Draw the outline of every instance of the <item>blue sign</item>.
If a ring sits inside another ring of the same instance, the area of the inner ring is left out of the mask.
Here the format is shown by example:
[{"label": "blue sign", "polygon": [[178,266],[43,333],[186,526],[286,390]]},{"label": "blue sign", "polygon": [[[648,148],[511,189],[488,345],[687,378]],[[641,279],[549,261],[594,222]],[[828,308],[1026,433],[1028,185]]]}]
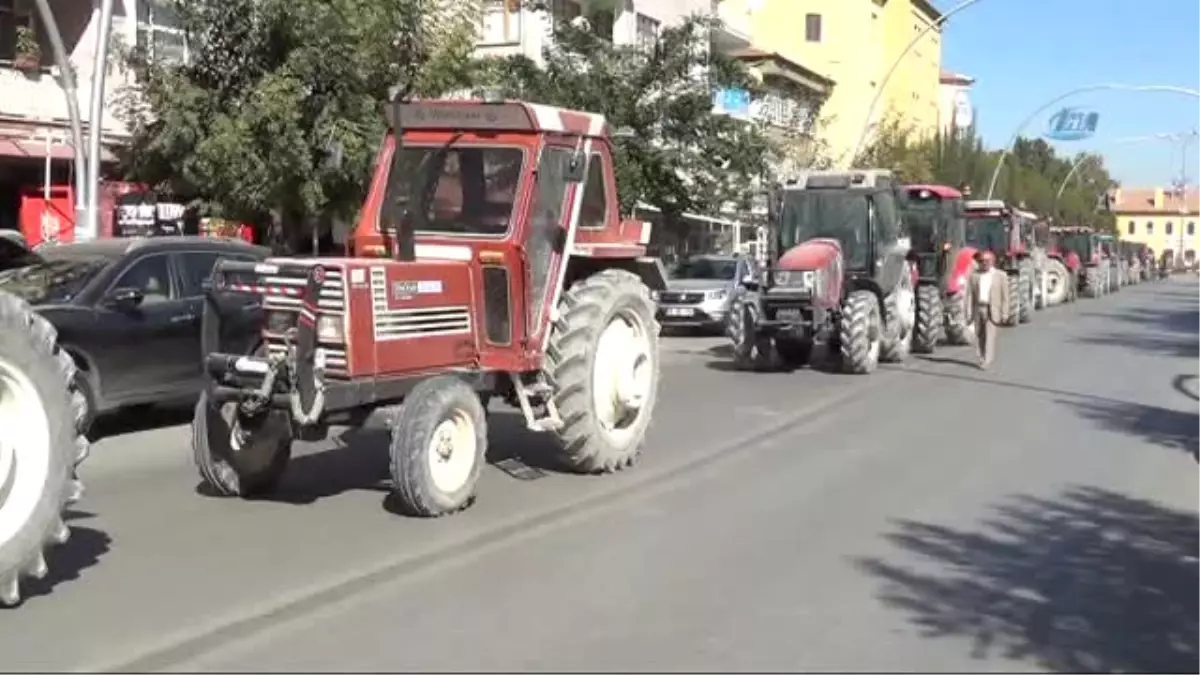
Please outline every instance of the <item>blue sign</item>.
[{"label": "blue sign", "polygon": [[1068,141],[1073,141],[1085,139],[1094,135],[1098,126],[1099,116],[1098,112],[1078,108],[1064,107],[1049,119],[1045,136],[1051,140]]},{"label": "blue sign", "polygon": [[714,96],[714,114],[723,114],[740,119],[746,119],[750,118],[751,97],[748,91],[740,89],[721,89]]}]

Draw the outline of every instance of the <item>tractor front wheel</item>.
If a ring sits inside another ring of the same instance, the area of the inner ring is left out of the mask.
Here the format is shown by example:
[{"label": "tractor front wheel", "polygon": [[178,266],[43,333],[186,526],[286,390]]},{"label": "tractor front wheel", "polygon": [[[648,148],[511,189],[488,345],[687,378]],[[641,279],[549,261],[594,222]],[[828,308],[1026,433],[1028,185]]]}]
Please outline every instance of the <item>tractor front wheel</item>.
[{"label": "tractor front wheel", "polygon": [[1018,313],[1018,321],[1021,323],[1031,323],[1034,311],[1034,290],[1032,280],[1032,274],[1020,274],[1018,280],[1018,291],[1021,295],[1022,301]]},{"label": "tractor front wheel", "polygon": [[838,337],[842,367],[843,371],[853,374],[869,374],[877,368],[880,358],[883,336],[882,316],[877,296],[869,290],[858,290],[850,293],[843,304]]},{"label": "tractor front wheel", "polygon": [[609,268],[577,281],[563,293],[559,305],[559,315],[552,326],[544,364],[547,379],[555,385],[554,401],[563,424],[557,429],[563,462],[573,470],[586,473],[610,473],[631,465],[641,451],[657,397],[660,374],[659,333],[650,292],[638,276],[624,270]]},{"label": "tractor front wheel", "polygon": [[1105,280],[1101,278],[1100,270],[1094,267],[1086,269],[1085,284],[1085,296],[1091,298],[1099,298],[1103,293],[1103,287]]},{"label": "tractor front wheel", "polygon": [[943,304],[941,291],[936,285],[927,285],[918,286],[916,298],[916,316],[912,346],[914,351],[921,353],[932,353],[935,349],[937,344],[945,337]]},{"label": "tractor front wheel", "polygon": [[485,409],[478,393],[461,378],[449,374],[423,380],[406,396],[393,425],[390,453],[390,465],[394,494],[405,513],[421,517],[437,517],[458,511],[470,505],[475,496],[476,487],[485,459],[487,444],[487,421]]},{"label": "tractor front wheel", "polygon": [[748,294],[734,299],[727,321],[727,332],[733,344],[734,365],[738,370],[759,371],[772,370],[780,359],[771,337],[759,335],[756,328],[759,314],[754,296]]},{"label": "tractor front wheel", "polygon": [[1020,275],[1014,271],[1008,275],[1007,280],[1010,306],[1009,313],[1005,318],[1005,325],[1012,326],[1018,325],[1023,309],[1024,301],[1023,288]]},{"label": "tractor front wheel", "polygon": [[220,404],[212,401],[208,392],[203,390],[196,405],[192,425],[193,460],[203,481],[219,497],[251,497],[274,492],[290,461],[292,445],[291,424],[287,411],[268,410],[252,417],[239,417],[237,401],[230,401]]},{"label": "tractor front wheel", "polygon": [[956,294],[947,301],[944,306],[945,316],[945,328],[946,342],[951,345],[965,345],[972,344],[974,328],[967,305],[967,295],[965,291]]}]

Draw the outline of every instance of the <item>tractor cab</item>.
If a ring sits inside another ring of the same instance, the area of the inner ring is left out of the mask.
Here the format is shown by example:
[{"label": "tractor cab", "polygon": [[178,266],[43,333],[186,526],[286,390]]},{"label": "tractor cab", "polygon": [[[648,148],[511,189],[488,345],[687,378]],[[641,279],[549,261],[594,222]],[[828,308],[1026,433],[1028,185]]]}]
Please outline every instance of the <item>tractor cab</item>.
[{"label": "tractor cab", "polygon": [[[849,171],[809,171],[779,191],[772,220],[775,225],[775,248],[780,254],[767,275],[768,286],[790,288],[798,283],[817,291],[813,300],[817,305],[831,307],[840,303],[843,290],[842,280],[880,284],[884,277],[901,273],[902,265],[884,265],[889,254],[903,264],[897,193],[890,172],[882,170]],[[811,282],[819,276],[825,283]]]},{"label": "tractor cab", "polygon": [[918,275],[922,282],[944,285],[953,280],[949,276],[956,266],[956,262],[966,248],[964,205],[961,193],[956,189],[945,186],[910,185],[904,187],[905,197],[902,208],[903,234],[910,240],[908,259],[916,264]]},{"label": "tractor cab", "polygon": [[1005,268],[1009,260],[1024,255],[1027,250],[1026,241],[1032,231],[1032,222],[1023,228],[1022,223],[1026,220],[1001,200],[972,200],[965,203],[965,213],[967,221],[966,240],[968,244],[978,249],[992,252],[996,257],[998,266]]},{"label": "tractor cab", "polygon": [[1093,265],[1098,264],[1100,257],[1100,249],[1099,236],[1091,228],[1079,226],[1058,228],[1059,244],[1065,253],[1074,253],[1084,265]]}]

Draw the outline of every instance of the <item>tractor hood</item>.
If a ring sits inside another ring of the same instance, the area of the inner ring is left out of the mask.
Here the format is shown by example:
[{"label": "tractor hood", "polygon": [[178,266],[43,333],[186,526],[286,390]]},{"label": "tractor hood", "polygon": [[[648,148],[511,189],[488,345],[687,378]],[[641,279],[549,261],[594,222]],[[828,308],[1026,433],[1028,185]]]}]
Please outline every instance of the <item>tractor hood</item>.
[{"label": "tractor hood", "polygon": [[827,268],[832,261],[841,255],[841,247],[839,242],[834,239],[821,238],[807,241],[792,248],[783,253],[775,267],[780,270],[789,271],[813,271]]}]

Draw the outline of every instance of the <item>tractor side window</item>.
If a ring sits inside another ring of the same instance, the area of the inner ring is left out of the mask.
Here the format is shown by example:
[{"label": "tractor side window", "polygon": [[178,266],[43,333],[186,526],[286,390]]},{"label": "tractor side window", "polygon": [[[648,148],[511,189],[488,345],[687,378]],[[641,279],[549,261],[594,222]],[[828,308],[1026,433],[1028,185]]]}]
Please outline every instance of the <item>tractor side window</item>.
[{"label": "tractor side window", "polygon": [[418,232],[457,235],[499,237],[508,233],[524,164],[525,153],[521,148],[492,146],[404,146],[389,175],[384,207],[385,217],[394,206],[412,218],[413,229]]},{"label": "tractor side window", "polygon": [[543,149],[537,168],[536,198],[531,216],[531,229],[524,245],[529,265],[529,291],[530,295],[528,325],[532,327],[530,334],[536,334],[538,323],[542,316],[554,255],[562,253],[562,230],[563,210],[567,190],[566,169],[574,154],[570,148],[549,146]]},{"label": "tractor side window", "polygon": [[603,161],[599,153],[593,153],[590,158],[579,218],[579,228],[603,228],[607,223],[608,197],[603,168]]},{"label": "tractor side window", "polygon": [[876,239],[882,244],[890,244],[896,242],[900,236],[899,216],[896,206],[894,194],[889,191],[880,191],[874,195],[873,200],[876,212]]}]

